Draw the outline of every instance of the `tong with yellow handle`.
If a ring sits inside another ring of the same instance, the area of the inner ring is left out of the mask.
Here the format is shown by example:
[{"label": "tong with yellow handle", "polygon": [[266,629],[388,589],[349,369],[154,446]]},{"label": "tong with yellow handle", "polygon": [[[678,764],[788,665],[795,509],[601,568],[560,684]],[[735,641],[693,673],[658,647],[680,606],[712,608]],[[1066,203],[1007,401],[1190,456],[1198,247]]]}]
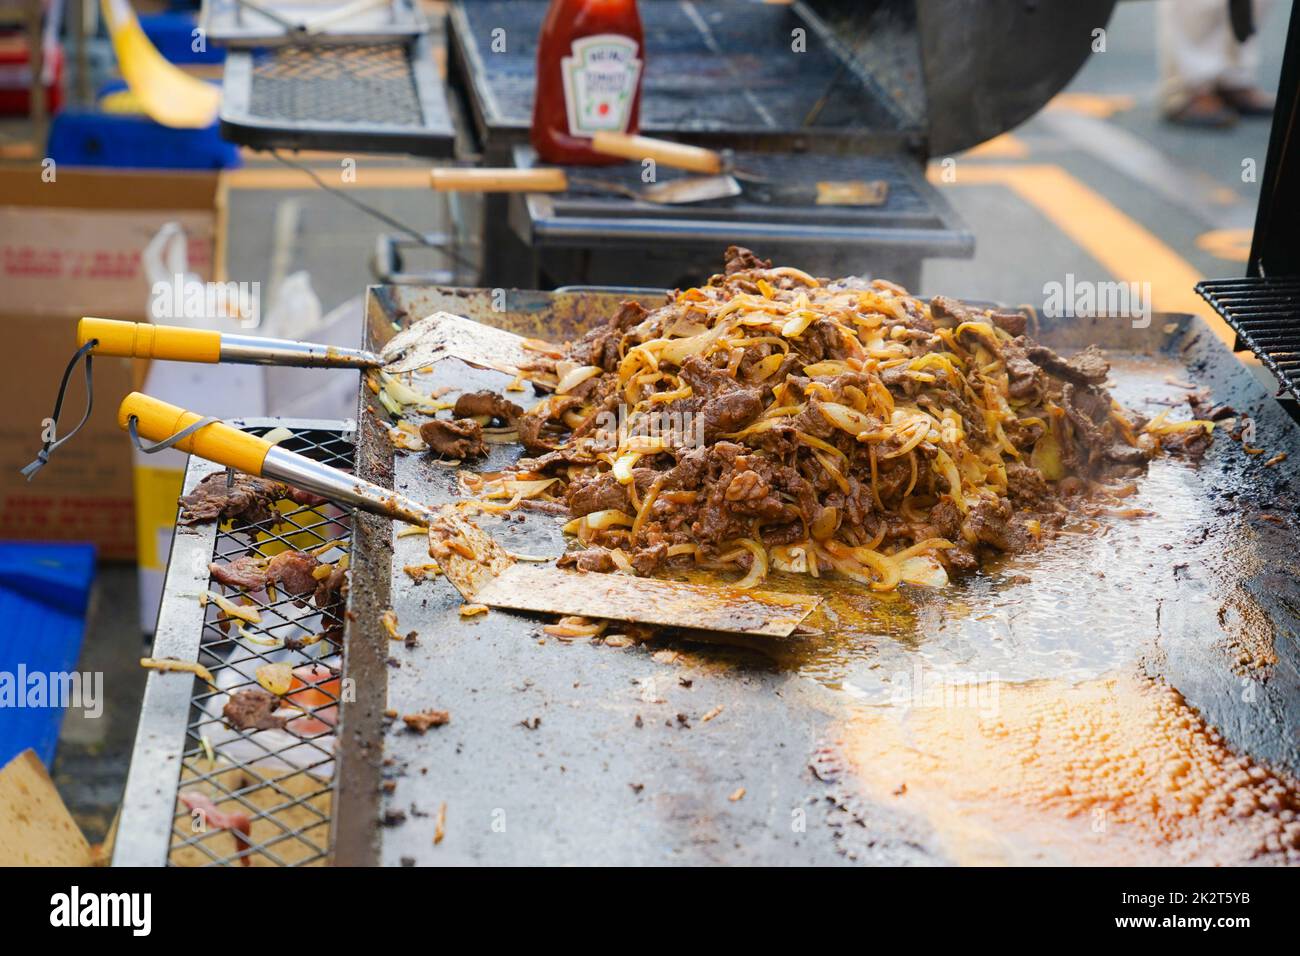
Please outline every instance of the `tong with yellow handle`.
[{"label": "tong with yellow handle", "polygon": [[386,361],[378,354],[364,350],[289,340],[225,333],[211,330],[85,317],[79,321],[77,336],[79,348],[94,340],[93,355],[197,362],[333,368],[380,368]]},{"label": "tong with yellow handle", "polygon": [[[637,621],[666,626],[787,637],[821,603],[819,597],[717,588],[707,585],[606,574],[598,587],[593,587],[584,575],[549,566],[518,562],[501,545],[447,504],[435,510],[400,494],[272,444],[259,437],[137,392],[125,397],[118,411],[118,425],[140,436],[253,475],[270,478],[377,515],[430,528],[430,549],[445,577],[465,600],[513,610]],[[439,553],[434,550],[434,537],[443,547]]]},{"label": "tong with yellow handle", "polygon": [[427,527],[436,520],[436,512],[403,495],[275,445],[262,438],[219,421],[210,421],[202,426],[203,416],[138,392],[132,392],[121,402],[117,417],[119,426],[148,441],[165,443],[196,425],[200,426],[173,443],[171,447],[246,473],[285,482],[338,503],[353,506],[381,516]]}]

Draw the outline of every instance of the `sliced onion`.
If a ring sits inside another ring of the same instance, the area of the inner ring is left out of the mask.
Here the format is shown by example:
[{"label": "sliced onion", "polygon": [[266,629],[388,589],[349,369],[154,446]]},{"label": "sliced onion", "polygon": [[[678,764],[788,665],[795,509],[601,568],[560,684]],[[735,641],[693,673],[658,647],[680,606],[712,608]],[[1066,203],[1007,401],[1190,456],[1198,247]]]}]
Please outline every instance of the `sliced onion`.
[{"label": "sliced onion", "polygon": [[214,603],[224,612],[231,617],[256,625],[261,623],[260,613],[254,608],[244,605],[239,605],[224,596],[207,590],[205,596]]},{"label": "sliced onion", "polygon": [[580,384],[602,373],[603,369],[597,366],[581,366],[573,369],[561,377],[556,387],[556,394],[565,394]]},{"label": "sliced onion", "polygon": [[948,586],[949,580],[946,570],[936,559],[928,555],[917,555],[902,560],[899,564],[901,581],[914,585],[933,588],[942,588]]},{"label": "sliced onion", "polygon": [[833,402],[818,402],[818,408],[823,416],[829,423],[851,435],[857,436],[876,427],[877,423],[872,420],[862,413],[845,405]]},{"label": "sliced onion", "polygon": [[612,472],[618,482],[624,485],[630,484],[633,480],[633,467],[642,455],[637,452],[630,452],[620,456],[614,463]]},{"label": "sliced onion", "polygon": [[272,663],[259,666],[255,672],[256,680],[264,689],[278,697],[282,696],[291,689],[293,679],[292,666],[287,663]]},{"label": "sliced onion", "polygon": [[751,588],[764,581],[767,575],[768,567],[767,555],[765,549],[760,543],[748,538],[744,538],[728,543],[738,545],[753,555],[753,561],[747,574],[732,586],[737,588],[746,589]]}]

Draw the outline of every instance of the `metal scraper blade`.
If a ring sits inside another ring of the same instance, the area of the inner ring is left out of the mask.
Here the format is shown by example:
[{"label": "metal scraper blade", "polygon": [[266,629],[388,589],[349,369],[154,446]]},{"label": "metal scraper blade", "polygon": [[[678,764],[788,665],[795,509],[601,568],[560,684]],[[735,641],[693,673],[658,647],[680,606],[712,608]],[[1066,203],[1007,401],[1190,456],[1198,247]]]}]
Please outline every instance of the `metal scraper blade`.
[{"label": "metal scraper blade", "polygon": [[539,356],[525,348],[526,338],[449,312],[437,312],[419,320],[390,339],[381,352],[385,370],[393,374],[416,371],[448,358],[455,358],[477,367],[491,369],[514,375],[519,374],[520,366],[534,363]]},{"label": "metal scraper blade", "polygon": [[487,533],[450,506],[443,507],[430,527],[430,553],[438,562],[445,576],[466,600],[504,609],[608,619],[680,628],[777,637],[787,637],[822,602],[818,597],[676,582],[614,573],[585,573],[548,566],[519,563]]},{"label": "metal scraper blade", "polygon": [[515,563],[500,573],[474,594],[477,602],[500,608],[619,620],[662,626],[777,637],[787,637],[820,604],[820,598],[660,580],[617,573],[587,573],[563,570],[558,567]]},{"label": "metal scraper blade", "polygon": [[739,196],[742,191],[740,184],[732,175],[724,175],[683,177],[654,185],[641,191],[640,198],[653,203],[662,204],[685,204],[696,203]]}]

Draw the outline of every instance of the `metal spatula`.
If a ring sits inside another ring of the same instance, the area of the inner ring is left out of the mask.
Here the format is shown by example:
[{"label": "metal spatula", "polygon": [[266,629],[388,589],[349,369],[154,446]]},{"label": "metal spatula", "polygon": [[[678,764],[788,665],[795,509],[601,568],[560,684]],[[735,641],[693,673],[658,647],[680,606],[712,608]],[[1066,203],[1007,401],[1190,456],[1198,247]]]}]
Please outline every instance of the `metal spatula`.
[{"label": "metal spatula", "polygon": [[[546,565],[519,563],[489,535],[447,504],[435,510],[408,497],[284,449],[224,423],[212,421],[175,443],[175,447],[213,462],[257,476],[271,478],[373,514],[430,528],[430,555],[438,561],[446,577],[467,601],[508,609],[619,620],[676,627],[778,637],[788,636],[821,602],[815,597],[681,583],[616,574],[585,574]],[[137,392],[124,398],[118,413],[118,423],[125,430],[134,422],[138,436],[160,443],[203,420],[201,416]]]},{"label": "metal spatula", "polygon": [[515,374],[519,364],[537,358],[522,350],[522,337],[450,313],[438,312],[416,322],[393,337],[379,353],[357,349],[199,329],[85,317],[78,324],[78,347],[96,339],[92,354],[99,355],[208,363],[232,363],[302,367],[377,368],[395,374],[419,370],[447,357],[458,357],[474,364]]}]

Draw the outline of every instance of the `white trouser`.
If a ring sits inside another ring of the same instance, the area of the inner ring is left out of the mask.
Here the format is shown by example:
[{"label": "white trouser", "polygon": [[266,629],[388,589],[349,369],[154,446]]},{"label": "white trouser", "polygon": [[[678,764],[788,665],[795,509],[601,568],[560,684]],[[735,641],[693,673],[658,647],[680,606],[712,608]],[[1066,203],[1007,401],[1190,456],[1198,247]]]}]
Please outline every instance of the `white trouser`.
[{"label": "white trouser", "polygon": [[[1178,110],[1193,96],[1219,85],[1238,88],[1252,86],[1257,83],[1258,53],[1257,34],[1245,43],[1239,43],[1233,34],[1229,19],[1227,0],[1160,0],[1157,12],[1157,30],[1161,79],[1160,100],[1164,110]],[[1254,18],[1258,29],[1271,8],[1271,0],[1254,0]]]}]

